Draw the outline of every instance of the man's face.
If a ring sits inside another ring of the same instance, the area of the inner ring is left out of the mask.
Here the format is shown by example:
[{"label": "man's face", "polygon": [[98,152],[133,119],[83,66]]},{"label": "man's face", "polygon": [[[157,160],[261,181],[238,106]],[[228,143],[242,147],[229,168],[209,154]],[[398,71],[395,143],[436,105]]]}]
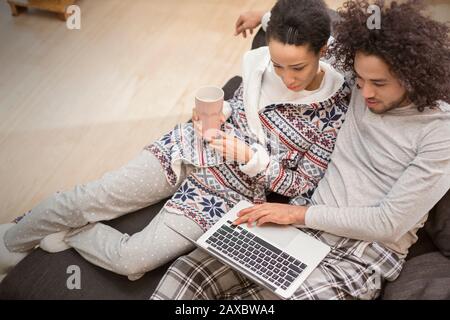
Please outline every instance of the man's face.
[{"label": "man's face", "polygon": [[389,66],[380,58],[374,55],[367,55],[361,52],[357,52],[355,56],[354,68],[356,73],[357,86],[360,90],[362,95],[365,99],[366,106],[374,113],[380,114],[392,109],[405,106],[410,103],[406,95],[406,91],[399,81],[392,74],[389,69]]}]

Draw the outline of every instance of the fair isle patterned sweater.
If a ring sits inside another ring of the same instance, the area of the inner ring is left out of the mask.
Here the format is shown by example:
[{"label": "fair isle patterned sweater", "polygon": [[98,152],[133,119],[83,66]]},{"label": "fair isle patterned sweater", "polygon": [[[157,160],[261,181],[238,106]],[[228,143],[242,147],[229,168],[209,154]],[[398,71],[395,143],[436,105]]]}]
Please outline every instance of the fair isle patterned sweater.
[{"label": "fair isle patterned sweater", "polygon": [[[178,190],[165,205],[166,210],[179,214],[183,214],[196,221],[205,232],[239,201],[246,200],[256,204],[265,202],[267,193],[275,192],[288,197],[300,197],[310,198],[319,181],[323,177],[336,141],[338,132],[343,123],[350,98],[350,89],[345,82],[330,98],[321,102],[301,105],[286,103],[270,105],[260,110],[258,114],[266,137],[265,147],[270,157],[270,162],[265,170],[252,177],[241,171],[238,163],[224,160],[208,147],[206,143],[194,143],[197,139],[191,123],[177,125],[173,130],[145,148],[158,158],[164,169],[169,183],[175,185],[177,181],[177,163],[184,161],[195,165],[195,169],[190,174],[181,184]],[[243,102],[243,89],[242,84],[229,102],[233,113],[222,127],[225,132],[234,134],[251,145],[257,140],[249,129]]]}]

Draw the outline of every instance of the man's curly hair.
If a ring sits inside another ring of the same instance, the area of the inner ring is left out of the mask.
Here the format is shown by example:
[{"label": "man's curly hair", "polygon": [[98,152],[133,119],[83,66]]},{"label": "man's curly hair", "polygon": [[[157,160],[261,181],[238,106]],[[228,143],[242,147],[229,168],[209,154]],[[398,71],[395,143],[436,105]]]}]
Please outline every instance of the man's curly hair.
[{"label": "man's curly hair", "polygon": [[[359,51],[365,54],[374,55],[382,59],[387,63],[391,71],[399,80],[407,92],[408,98],[422,111],[427,107],[436,106],[439,99],[449,103],[450,75],[450,65],[449,26],[426,17],[420,13],[425,8],[420,0],[413,0],[400,4],[393,2],[388,6],[384,0],[377,0],[371,3],[366,0],[352,0],[344,3],[338,11],[340,18],[334,25],[336,41],[329,48],[328,55],[335,57],[334,67],[344,71],[353,72],[355,54]],[[367,10],[370,4],[378,5],[381,10],[381,29],[368,29],[367,20],[373,13]]]}]

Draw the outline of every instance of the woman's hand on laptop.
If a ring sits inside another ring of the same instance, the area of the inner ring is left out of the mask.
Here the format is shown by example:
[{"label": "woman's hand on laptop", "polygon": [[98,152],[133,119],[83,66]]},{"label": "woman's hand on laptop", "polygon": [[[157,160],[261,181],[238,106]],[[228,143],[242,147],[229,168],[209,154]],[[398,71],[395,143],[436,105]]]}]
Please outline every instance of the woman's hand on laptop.
[{"label": "woman's hand on laptop", "polygon": [[256,205],[252,207],[242,210],[237,214],[239,218],[232,223],[235,225],[246,223],[250,228],[256,221],[256,225],[259,226],[265,223],[286,224],[292,224],[305,225],[305,218],[307,207],[295,205],[275,203],[263,203],[265,204]]}]

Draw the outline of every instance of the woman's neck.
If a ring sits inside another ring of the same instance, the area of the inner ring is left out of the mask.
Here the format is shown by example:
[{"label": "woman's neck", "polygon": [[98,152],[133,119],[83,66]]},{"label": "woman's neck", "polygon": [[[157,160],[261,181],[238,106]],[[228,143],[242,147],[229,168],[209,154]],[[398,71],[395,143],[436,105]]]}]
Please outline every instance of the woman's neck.
[{"label": "woman's neck", "polygon": [[319,66],[318,71],[315,76],[311,83],[304,89],[308,91],[313,91],[319,89],[323,79],[324,75],[324,71]]}]

